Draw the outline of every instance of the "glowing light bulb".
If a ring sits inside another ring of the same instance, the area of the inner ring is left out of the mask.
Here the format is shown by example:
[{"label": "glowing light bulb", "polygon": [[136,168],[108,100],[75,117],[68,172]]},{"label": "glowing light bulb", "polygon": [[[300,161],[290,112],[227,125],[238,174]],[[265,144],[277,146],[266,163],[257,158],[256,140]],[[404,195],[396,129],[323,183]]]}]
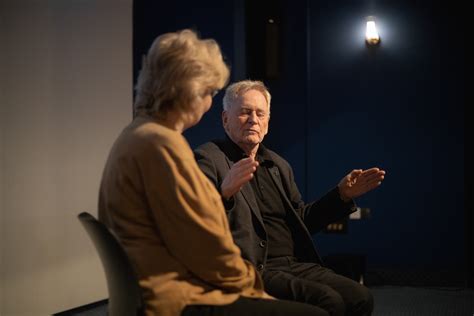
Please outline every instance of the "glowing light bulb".
[{"label": "glowing light bulb", "polygon": [[375,45],[379,44],[380,40],[380,37],[377,31],[375,20],[374,21],[373,17],[369,17],[367,21],[366,32],[366,40],[367,44],[374,45]]}]

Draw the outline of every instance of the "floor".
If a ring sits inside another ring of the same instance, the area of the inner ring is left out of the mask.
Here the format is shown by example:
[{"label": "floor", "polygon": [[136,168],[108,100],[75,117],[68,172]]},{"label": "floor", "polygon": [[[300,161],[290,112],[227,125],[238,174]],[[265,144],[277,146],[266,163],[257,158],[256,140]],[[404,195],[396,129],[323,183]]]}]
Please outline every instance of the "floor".
[{"label": "floor", "polygon": [[[371,291],[374,296],[375,302],[375,308],[373,316],[439,316],[443,315],[450,316],[474,316],[474,290],[461,288],[445,287],[414,287],[392,286],[382,286],[378,287],[371,287]],[[93,304],[87,309],[82,308],[75,311],[66,312],[59,315],[64,316],[107,316],[107,307],[105,302],[98,304]]]},{"label": "floor", "polygon": [[474,290],[470,290],[459,288],[443,288],[435,287],[431,288],[415,287],[387,286],[381,287],[372,287],[371,290],[374,296],[375,302],[375,308],[373,316],[402,316],[429,315],[434,316],[438,315],[461,316],[474,316]]}]

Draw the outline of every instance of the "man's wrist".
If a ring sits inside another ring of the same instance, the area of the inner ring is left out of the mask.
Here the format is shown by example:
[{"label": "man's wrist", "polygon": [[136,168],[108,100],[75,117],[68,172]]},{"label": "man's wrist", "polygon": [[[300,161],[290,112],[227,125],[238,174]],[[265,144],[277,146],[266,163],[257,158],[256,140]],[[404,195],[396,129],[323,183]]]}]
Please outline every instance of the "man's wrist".
[{"label": "man's wrist", "polygon": [[346,203],[351,201],[353,199],[351,198],[350,198],[344,195],[338,185],[337,188],[338,194],[341,200]]},{"label": "man's wrist", "polygon": [[224,189],[223,188],[222,183],[219,187],[219,192],[223,200],[227,200],[226,201],[231,199],[232,197],[232,195],[228,194],[228,192]]},{"label": "man's wrist", "polygon": [[234,199],[232,195],[231,197],[227,199],[223,196],[221,195],[222,202],[224,206],[224,207],[226,210],[230,210],[234,205]]}]

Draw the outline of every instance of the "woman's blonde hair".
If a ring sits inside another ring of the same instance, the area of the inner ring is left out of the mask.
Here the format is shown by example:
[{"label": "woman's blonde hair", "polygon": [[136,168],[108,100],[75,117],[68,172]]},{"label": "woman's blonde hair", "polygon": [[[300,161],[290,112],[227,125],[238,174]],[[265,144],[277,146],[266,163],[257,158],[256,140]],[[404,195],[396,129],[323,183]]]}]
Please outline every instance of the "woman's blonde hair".
[{"label": "woman's blonde hair", "polygon": [[229,77],[229,69],[223,59],[221,51],[217,42],[211,39],[200,39],[194,31],[187,29],[181,31],[164,34],[156,38],[143,60],[143,64],[135,87],[136,93],[134,108],[135,114],[142,113],[153,114],[157,113],[164,114],[169,111],[192,111],[192,107],[195,102],[216,90],[221,89],[226,85]]}]

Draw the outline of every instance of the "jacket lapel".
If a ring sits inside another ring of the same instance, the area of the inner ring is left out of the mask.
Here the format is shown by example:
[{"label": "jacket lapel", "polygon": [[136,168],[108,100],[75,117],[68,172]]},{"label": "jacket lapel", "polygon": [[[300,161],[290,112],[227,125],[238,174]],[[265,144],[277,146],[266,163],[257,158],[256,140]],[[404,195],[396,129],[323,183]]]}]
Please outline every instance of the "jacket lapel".
[{"label": "jacket lapel", "polygon": [[309,245],[309,249],[313,249],[315,256],[316,261],[322,262],[322,260],[318,253],[312,240],[312,237],[301,218],[297,213],[292,203],[288,198],[288,196],[283,187],[282,181],[282,177],[280,177],[280,173],[277,165],[275,165],[269,169],[272,179],[276,185],[282,197],[284,202],[287,204],[288,210],[291,210],[295,218],[299,224],[303,232],[306,236],[306,241],[310,241]]},{"label": "jacket lapel", "polygon": [[290,209],[294,211],[294,208],[292,204],[289,200],[286,192],[285,192],[282,184],[280,175],[278,167],[275,165],[269,169],[272,179],[278,189],[281,196],[286,204],[289,210]]},{"label": "jacket lapel", "polygon": [[[248,182],[241,188],[240,192],[246,201],[249,206],[251,210],[257,218],[262,226],[264,228],[262,216],[256,200],[256,198],[250,183]],[[229,169],[233,166],[234,162],[232,161],[226,156],[226,159]]]},{"label": "jacket lapel", "polygon": [[261,224],[264,228],[262,216],[260,210],[256,201],[256,198],[250,183],[246,183],[241,189],[241,191],[240,191],[247,202],[250,208]]}]

